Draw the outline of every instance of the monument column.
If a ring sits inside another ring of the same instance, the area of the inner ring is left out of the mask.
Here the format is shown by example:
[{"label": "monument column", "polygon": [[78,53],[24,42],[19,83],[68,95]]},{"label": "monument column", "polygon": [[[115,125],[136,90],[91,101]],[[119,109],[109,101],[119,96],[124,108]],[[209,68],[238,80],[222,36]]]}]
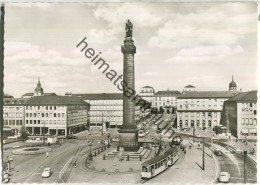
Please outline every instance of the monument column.
[{"label": "monument column", "polygon": [[[125,151],[137,151],[139,147],[138,146],[138,135],[135,122],[135,101],[131,99],[133,99],[133,97],[129,98],[128,96],[123,95],[123,124],[120,130],[119,131],[119,145],[124,148]],[[126,24],[126,35],[123,46],[121,46],[121,50],[123,54],[123,79],[127,84],[127,88],[135,90],[134,62],[134,55],[136,52],[136,48],[134,44],[134,42],[132,38],[132,30],[133,26],[131,22],[128,20]]]}]

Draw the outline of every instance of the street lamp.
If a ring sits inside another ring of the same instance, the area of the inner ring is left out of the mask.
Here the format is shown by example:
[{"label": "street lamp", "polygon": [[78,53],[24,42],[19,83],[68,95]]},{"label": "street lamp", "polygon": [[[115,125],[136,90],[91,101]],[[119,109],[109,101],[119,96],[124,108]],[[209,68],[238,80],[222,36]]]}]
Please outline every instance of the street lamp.
[{"label": "street lamp", "polygon": [[162,147],[161,146],[161,140],[163,136],[161,134],[158,136],[160,140],[159,143],[159,148],[157,154],[158,156]]},{"label": "street lamp", "polygon": [[108,143],[107,148],[110,148],[110,134],[109,132],[107,136],[108,138]]},{"label": "street lamp", "polygon": [[89,159],[92,160],[92,155],[91,150],[92,142],[89,144],[90,148]]}]

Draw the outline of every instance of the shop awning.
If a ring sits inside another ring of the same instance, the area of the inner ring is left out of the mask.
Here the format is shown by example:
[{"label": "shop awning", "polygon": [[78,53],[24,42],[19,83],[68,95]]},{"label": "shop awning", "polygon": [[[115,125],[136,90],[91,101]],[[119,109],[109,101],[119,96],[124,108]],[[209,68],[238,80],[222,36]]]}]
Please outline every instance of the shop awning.
[{"label": "shop awning", "polygon": [[249,129],[250,133],[257,133],[257,129]]},{"label": "shop awning", "polygon": [[242,129],[241,132],[244,133],[248,133],[248,129]]}]

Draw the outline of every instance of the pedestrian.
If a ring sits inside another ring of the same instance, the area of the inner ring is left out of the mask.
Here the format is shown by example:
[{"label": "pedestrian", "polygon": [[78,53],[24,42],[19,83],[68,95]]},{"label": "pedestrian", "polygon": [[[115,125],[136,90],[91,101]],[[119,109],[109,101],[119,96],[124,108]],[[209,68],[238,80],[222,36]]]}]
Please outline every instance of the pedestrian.
[{"label": "pedestrian", "polygon": [[46,153],[46,156],[48,159],[49,155],[48,150]]},{"label": "pedestrian", "polygon": [[61,147],[62,143],[60,140],[60,145]]}]

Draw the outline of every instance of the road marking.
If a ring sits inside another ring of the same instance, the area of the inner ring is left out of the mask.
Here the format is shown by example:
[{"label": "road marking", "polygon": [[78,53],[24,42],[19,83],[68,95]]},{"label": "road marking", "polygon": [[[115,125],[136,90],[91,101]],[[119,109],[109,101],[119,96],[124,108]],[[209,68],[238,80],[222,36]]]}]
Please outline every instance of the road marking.
[{"label": "road marking", "polygon": [[229,150],[228,150],[223,147],[219,145],[213,144],[214,146],[220,148],[222,152],[228,156],[235,164],[238,170],[240,176],[240,174],[241,174],[239,166],[237,161],[233,154],[230,153]]},{"label": "road marking", "polygon": [[59,177],[61,181],[62,179],[61,178],[61,174],[63,174],[64,173],[66,169],[65,168],[67,165],[68,164],[70,163],[74,156],[72,156],[66,163],[63,167],[59,173]]}]

